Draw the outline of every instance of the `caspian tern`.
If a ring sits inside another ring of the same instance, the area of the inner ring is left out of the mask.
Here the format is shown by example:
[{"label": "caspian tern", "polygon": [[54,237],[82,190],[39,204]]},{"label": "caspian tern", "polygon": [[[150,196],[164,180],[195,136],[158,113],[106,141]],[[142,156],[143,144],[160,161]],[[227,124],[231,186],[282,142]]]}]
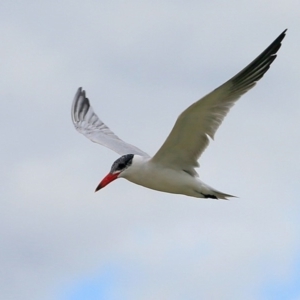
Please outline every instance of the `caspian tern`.
[{"label": "caspian tern", "polygon": [[197,161],[207,146],[230,109],[241,96],[253,87],[265,74],[274,60],[285,36],[286,29],[278,37],[275,41],[252,62],[235,76],[201,99],[190,106],[180,114],[171,132],[162,146],[152,158],[147,154],[136,147],[125,142],[115,135],[98,117],[94,112],[84,90],[79,88],[74,98],[72,106],[72,118],[75,128],[92,141],[107,147],[116,152],[122,156],[114,162],[108,175],[100,182],[95,191],[99,190],[118,178],[123,178],[142,186],[159,191],[201,198],[226,199],[234,196],[220,192],[199,180],[195,167],[199,166]]}]

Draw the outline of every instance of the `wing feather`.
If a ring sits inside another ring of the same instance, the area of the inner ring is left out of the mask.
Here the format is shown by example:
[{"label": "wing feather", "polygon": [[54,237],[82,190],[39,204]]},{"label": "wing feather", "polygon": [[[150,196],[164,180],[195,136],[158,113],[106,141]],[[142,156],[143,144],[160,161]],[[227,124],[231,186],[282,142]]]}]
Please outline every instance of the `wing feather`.
[{"label": "wing feather", "polygon": [[136,147],[127,143],[122,140],[117,136],[98,118],[90,104],[85,92],[81,87],[77,91],[72,104],[71,115],[73,123],[77,131],[81,133],[94,142],[102,145],[116,152],[121,155],[130,154],[135,154],[148,157],[150,156],[144,152]]},{"label": "wing feather", "polygon": [[215,133],[221,124],[230,109],[241,96],[253,87],[257,82],[265,74],[276,57],[277,52],[281,46],[281,43],[285,36],[286,29],[278,37],[275,41],[252,62],[235,76],[213,91],[186,109],[178,118],[170,134],[164,143],[152,159],[153,162],[159,163],[172,168],[182,169],[191,174],[196,175],[195,167],[199,166],[197,161],[209,143],[209,137],[213,139]]}]

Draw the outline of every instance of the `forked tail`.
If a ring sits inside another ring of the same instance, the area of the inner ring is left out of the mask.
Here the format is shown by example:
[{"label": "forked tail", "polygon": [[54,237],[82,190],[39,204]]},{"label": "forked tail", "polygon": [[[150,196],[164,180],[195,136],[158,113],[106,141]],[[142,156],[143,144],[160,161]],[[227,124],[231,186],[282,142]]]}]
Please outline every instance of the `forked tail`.
[{"label": "forked tail", "polygon": [[220,200],[230,200],[227,198],[234,197],[236,198],[237,197],[229,194],[223,193],[213,188],[202,182],[201,183],[201,191],[196,191],[201,195],[200,198],[222,199]]},{"label": "forked tail", "polygon": [[208,198],[220,200],[230,200],[226,197],[235,197],[235,198],[237,197],[229,194],[227,194],[217,191],[211,191],[211,192],[207,194],[201,193],[203,196],[203,198]]}]

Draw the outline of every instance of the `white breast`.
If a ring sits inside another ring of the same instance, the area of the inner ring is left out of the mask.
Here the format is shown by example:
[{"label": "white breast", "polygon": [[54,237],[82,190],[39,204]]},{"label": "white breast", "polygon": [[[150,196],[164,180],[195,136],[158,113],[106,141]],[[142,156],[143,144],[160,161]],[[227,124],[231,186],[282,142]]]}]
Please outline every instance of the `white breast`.
[{"label": "white breast", "polygon": [[181,170],[172,169],[156,163],[152,162],[151,159],[135,155],[131,166],[119,175],[136,184],[152,189],[165,192],[195,196],[195,190],[199,190],[201,184],[200,180]]}]

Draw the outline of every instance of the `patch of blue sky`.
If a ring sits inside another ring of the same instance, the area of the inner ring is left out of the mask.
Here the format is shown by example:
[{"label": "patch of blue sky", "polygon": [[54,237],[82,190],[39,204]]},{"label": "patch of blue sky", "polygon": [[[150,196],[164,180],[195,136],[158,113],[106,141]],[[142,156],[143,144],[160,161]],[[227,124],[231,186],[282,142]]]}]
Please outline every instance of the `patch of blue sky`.
[{"label": "patch of blue sky", "polygon": [[119,269],[115,266],[108,265],[102,268],[100,272],[88,275],[74,282],[63,292],[62,300],[115,300],[119,293],[118,289],[119,289],[121,273]]},{"label": "patch of blue sky", "polygon": [[267,285],[267,286],[263,288],[262,297],[265,300],[296,300],[300,299],[300,259],[297,264],[296,264],[292,273],[290,277],[283,281],[276,280],[274,280]]}]

